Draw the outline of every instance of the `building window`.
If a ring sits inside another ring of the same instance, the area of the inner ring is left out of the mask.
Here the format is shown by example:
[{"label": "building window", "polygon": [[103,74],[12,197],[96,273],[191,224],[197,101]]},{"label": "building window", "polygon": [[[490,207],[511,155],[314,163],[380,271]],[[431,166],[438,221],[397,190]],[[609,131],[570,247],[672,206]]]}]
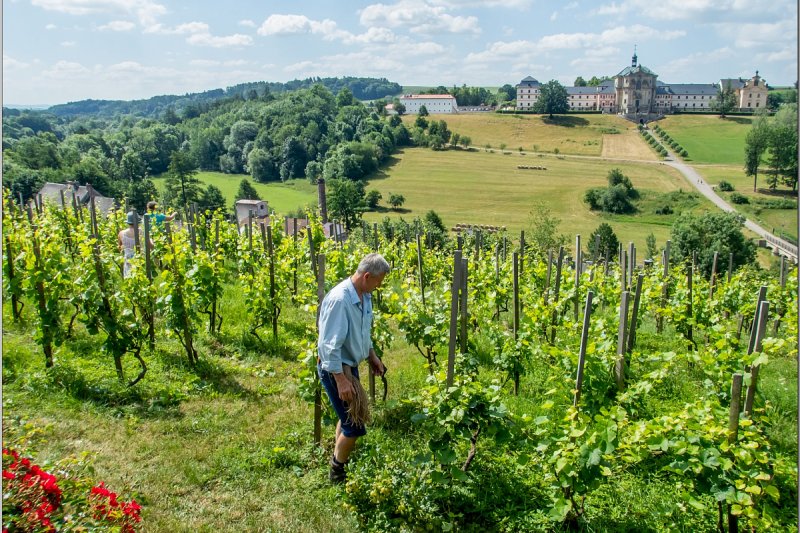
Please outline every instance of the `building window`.
[{"label": "building window", "polygon": [[759,107],[759,102],[756,102],[756,107]]}]

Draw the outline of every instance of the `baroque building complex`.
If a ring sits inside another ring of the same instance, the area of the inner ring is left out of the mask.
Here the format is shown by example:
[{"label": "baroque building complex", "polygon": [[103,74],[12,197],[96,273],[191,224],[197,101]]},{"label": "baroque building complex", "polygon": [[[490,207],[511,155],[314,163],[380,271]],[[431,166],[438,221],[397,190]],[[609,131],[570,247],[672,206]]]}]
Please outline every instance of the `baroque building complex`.
[{"label": "baroque building complex", "polygon": [[[658,81],[658,75],[638,62],[637,56],[634,52],[631,66],[625,68],[610,80],[605,80],[599,86],[566,87],[570,110],[577,111],[600,111],[606,113],[617,113],[631,117],[640,116],[662,115],[677,112],[710,111],[719,89],[731,88],[736,96],[737,106],[740,111],[754,111],[767,105],[767,83],[756,73],[750,80],[736,79],[722,79],[718,83],[700,84],[670,84]],[[542,83],[530,76],[523,79],[516,87],[516,110],[532,110],[539,97]]]}]

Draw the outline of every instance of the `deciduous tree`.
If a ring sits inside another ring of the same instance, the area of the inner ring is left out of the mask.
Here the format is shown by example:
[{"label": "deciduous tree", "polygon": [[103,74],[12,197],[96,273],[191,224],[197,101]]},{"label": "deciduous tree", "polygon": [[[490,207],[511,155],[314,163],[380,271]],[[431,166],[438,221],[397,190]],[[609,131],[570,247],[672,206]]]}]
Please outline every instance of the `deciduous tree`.
[{"label": "deciduous tree", "polygon": [[565,113],[569,110],[568,98],[568,94],[564,86],[555,80],[552,80],[541,86],[539,98],[533,107],[534,113],[547,114],[552,119],[554,114],[560,114]]}]

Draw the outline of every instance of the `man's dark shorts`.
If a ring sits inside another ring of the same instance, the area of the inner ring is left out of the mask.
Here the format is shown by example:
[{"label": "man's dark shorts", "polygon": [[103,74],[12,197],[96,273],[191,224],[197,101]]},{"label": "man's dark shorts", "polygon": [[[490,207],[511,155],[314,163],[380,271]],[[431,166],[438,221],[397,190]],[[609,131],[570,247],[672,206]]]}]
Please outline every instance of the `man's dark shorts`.
[{"label": "man's dark shorts", "polygon": [[[366,426],[358,426],[348,422],[347,404],[340,399],[335,379],[328,371],[322,369],[319,363],[317,366],[318,374],[333,407],[336,412],[341,424],[342,433],[347,437],[358,437],[366,435]],[[358,367],[350,367],[354,377],[358,378]]]}]

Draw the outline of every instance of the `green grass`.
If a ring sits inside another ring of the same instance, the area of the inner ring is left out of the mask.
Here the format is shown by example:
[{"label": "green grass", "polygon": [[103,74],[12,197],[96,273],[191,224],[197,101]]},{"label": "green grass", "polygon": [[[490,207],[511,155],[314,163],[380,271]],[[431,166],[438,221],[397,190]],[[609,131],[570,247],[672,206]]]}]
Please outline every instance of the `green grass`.
[{"label": "green grass", "polygon": [[[707,183],[717,186],[721,180],[727,181],[733,185],[736,192],[749,198],[750,204],[733,204],[730,200],[731,192],[721,192],[717,187],[717,193],[725,199],[737,210],[769,231],[774,229],[776,233],[781,232],[797,239],[797,197],[790,196],[786,187],[778,188],[774,193],[766,187],[765,176],[760,173],[758,183],[758,192],[753,192],[753,177],[746,176],[742,167],[734,165],[695,165],[694,167]],[[780,209],[767,207],[771,204],[786,201],[794,202],[795,209]]]},{"label": "green grass", "polygon": [[750,128],[752,121],[751,117],[737,116],[732,116],[722,119],[717,115],[671,115],[657,123],[662,128],[688,152],[691,162],[702,163],[744,165],[745,138]]},{"label": "green grass", "polygon": [[[214,185],[219,188],[226,199],[226,204],[232,208],[241,180],[246,179],[254,186],[262,199],[268,202],[270,209],[281,214],[292,212],[303,207],[316,204],[317,194],[316,186],[311,184],[306,179],[298,179],[285,182],[267,183],[260,183],[253,181],[248,175],[235,175],[216,172],[203,171],[197,173],[196,177],[205,185]],[[162,191],[165,185],[165,180],[162,176],[152,179],[158,190]]]},{"label": "green grass", "polygon": [[[434,209],[448,228],[460,223],[506,226],[513,235],[528,227],[531,208],[535,202],[545,202],[561,222],[560,229],[571,241],[576,233],[587,237],[602,222],[608,222],[622,242],[634,241],[640,249],[644,249],[646,236],[652,232],[661,244],[668,238],[671,224],[682,208],[697,211],[713,208],[706,200],[698,198],[692,205],[673,205],[675,215],[661,216],[653,214],[654,208],[664,202],[661,195],[689,189],[683,178],[671,168],[663,165],[640,163],[625,163],[577,158],[494,153],[456,150],[437,152],[426,149],[408,149],[397,154],[380,179],[372,180],[366,188],[381,191],[385,203],[390,193],[402,194],[406,199],[402,212],[388,211],[365,213],[364,219],[371,223],[379,221],[385,216],[400,217],[410,220]],[[620,168],[643,194],[642,211],[639,215],[606,215],[590,211],[583,201],[584,192],[589,188],[607,185],[606,177],[611,168]],[[517,169],[517,165],[544,166],[546,171]]]},{"label": "green grass", "polygon": [[[604,134],[614,131],[620,132],[635,129],[635,124],[613,115],[565,115],[555,116],[552,120],[543,115],[524,115],[484,113],[479,114],[437,115],[431,119],[445,120],[450,131],[471,137],[472,146],[484,148],[487,144],[496,150],[500,149],[501,144],[505,144],[507,150],[516,152],[521,146],[524,151],[553,152],[557,149],[561,154],[588,155],[600,156],[602,149],[602,139]],[[416,120],[416,115],[407,115],[402,118],[408,127]]]}]

